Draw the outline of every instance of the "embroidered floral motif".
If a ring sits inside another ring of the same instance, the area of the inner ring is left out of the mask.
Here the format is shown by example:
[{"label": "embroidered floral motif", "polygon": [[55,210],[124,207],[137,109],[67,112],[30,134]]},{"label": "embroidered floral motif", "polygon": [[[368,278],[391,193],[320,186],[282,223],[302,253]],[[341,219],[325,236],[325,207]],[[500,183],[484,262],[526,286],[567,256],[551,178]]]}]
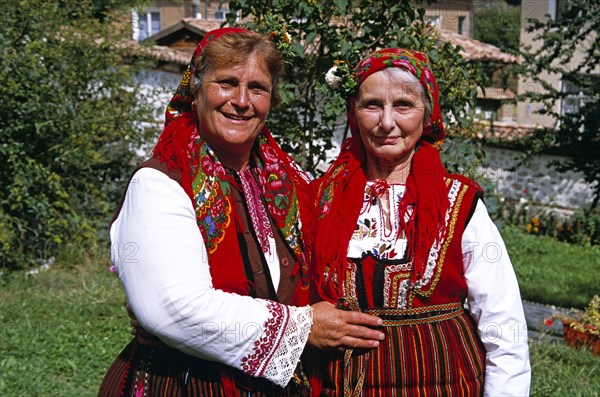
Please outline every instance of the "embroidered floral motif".
[{"label": "embroidered floral motif", "polygon": [[200,151],[192,154],[191,165],[192,185],[197,223],[202,231],[207,251],[211,253],[215,252],[219,243],[225,238],[225,231],[231,220],[232,204],[229,198],[231,187],[225,176],[225,171],[220,162],[214,160],[214,154],[205,142],[200,142]]},{"label": "embroidered floral motif", "polygon": [[272,147],[266,144],[266,138],[261,135],[260,142],[260,153],[263,160],[256,158],[259,171],[259,179],[264,199],[268,209],[276,225],[282,232],[285,240],[294,252],[296,257],[301,263],[305,263],[303,256],[303,249],[301,228],[301,224],[299,216],[299,210],[300,206],[296,192],[295,182],[291,180],[291,177],[282,165],[281,161]]},{"label": "embroidered floral motif", "polygon": [[376,238],[378,234],[377,231],[378,230],[377,225],[377,219],[373,218],[369,219],[359,219],[356,228],[351,239],[354,240],[362,240],[365,238]]},{"label": "embroidered floral motif", "polygon": [[[318,207],[320,210],[319,219],[323,218],[323,217],[329,213],[331,206],[335,189],[337,186],[336,182],[341,179],[337,177],[343,172],[343,179],[347,176],[348,172],[348,168],[346,163],[342,163],[334,170],[333,170],[329,178],[330,183],[326,183],[322,184],[324,190],[316,196],[320,198],[317,209]],[[351,142],[348,138],[343,144],[342,150],[347,150],[349,147]]]}]

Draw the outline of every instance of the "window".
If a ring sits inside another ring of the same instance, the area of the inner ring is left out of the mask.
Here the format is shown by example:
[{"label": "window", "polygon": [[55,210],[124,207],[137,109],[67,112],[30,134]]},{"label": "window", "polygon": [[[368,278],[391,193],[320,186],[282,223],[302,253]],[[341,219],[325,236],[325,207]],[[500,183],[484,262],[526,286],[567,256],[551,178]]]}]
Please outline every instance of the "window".
[{"label": "window", "polygon": [[566,9],[566,0],[556,0],[556,5],[555,18],[556,20],[560,20],[562,17]]},{"label": "window", "polygon": [[426,23],[430,26],[435,27],[441,28],[442,20],[442,19],[441,15],[426,15],[425,18]]},{"label": "window", "polygon": [[556,20],[559,20],[563,18],[566,11],[567,3],[568,0],[548,0],[548,13],[550,17]]},{"label": "window", "polygon": [[226,16],[229,11],[220,8],[216,10],[214,16],[215,16],[215,20],[221,20],[225,19]]},{"label": "window", "polygon": [[461,35],[465,35],[466,31],[466,17],[464,16],[458,16],[458,33]]},{"label": "window", "polygon": [[580,89],[578,85],[572,82],[563,79],[562,86],[562,91],[567,94],[563,100],[561,106],[561,114],[564,115],[578,113],[580,109],[583,105],[587,98],[583,92]]},{"label": "window", "polygon": [[150,11],[148,12],[139,14],[138,28],[139,30],[139,41],[143,40],[152,35],[159,32],[161,29],[160,12],[156,11]]}]

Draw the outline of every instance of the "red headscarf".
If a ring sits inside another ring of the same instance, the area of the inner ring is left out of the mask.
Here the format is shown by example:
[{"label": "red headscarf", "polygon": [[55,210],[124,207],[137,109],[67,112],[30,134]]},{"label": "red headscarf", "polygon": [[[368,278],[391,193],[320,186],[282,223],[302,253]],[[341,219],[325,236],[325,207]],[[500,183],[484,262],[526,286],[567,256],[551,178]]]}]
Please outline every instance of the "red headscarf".
[{"label": "red headscarf", "polygon": [[[209,32],[197,46],[190,63],[176,91],[167,107],[164,129],[153,152],[154,157],[165,163],[169,169],[181,173],[181,184],[193,203],[197,222],[209,255],[209,265],[214,287],[226,291],[246,295],[249,287],[245,272],[237,235],[240,226],[231,189],[234,182],[227,175],[219,160],[198,130],[197,113],[192,109],[193,95],[190,90],[190,80],[194,74],[197,59],[203,56],[204,48],[211,42],[229,34],[254,33],[242,28],[223,28]],[[305,249],[302,223],[308,224],[309,218],[301,222],[301,217],[308,216],[308,180],[290,156],[282,151],[265,126],[261,131],[253,147],[251,156],[260,184],[260,189],[270,215],[297,260],[296,271],[303,275],[303,280],[298,286],[294,296],[298,304],[308,303],[307,260],[304,253]]]},{"label": "red headscarf", "polygon": [[[438,151],[442,147],[445,135],[439,104],[439,93],[435,79],[429,68],[429,59],[424,53],[403,49],[389,48],[376,51],[360,62],[354,70],[353,77],[357,83],[357,89],[368,76],[389,67],[403,68],[418,78],[423,87],[432,112],[415,151],[406,185],[406,190],[400,205],[400,221],[408,240],[407,256],[413,263],[412,282],[420,279],[425,268],[429,250],[438,236],[449,204],[445,184],[446,171],[442,164]],[[348,245],[358,219],[367,180],[364,164],[365,160],[364,149],[354,114],[354,98],[350,98],[348,116],[352,137],[344,143],[341,153],[326,173],[316,184],[314,248],[313,262],[315,270],[313,276],[317,294],[322,299],[335,301],[344,295],[341,288],[346,266]],[[383,180],[380,185],[387,186]]]}]

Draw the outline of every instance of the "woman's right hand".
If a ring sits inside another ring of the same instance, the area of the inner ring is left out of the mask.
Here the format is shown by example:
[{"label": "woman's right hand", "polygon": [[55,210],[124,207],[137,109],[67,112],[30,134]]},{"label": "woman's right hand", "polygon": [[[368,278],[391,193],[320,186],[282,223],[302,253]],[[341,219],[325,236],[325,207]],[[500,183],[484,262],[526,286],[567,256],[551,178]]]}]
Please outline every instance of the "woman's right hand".
[{"label": "woman's right hand", "polygon": [[384,339],[384,333],[374,328],[380,327],[384,322],[378,317],[354,311],[349,311],[337,309],[334,305],[329,302],[323,301],[312,305],[313,311],[313,323],[308,340],[309,345],[322,349],[334,349],[338,350],[351,349],[369,349],[378,347],[380,341]]}]

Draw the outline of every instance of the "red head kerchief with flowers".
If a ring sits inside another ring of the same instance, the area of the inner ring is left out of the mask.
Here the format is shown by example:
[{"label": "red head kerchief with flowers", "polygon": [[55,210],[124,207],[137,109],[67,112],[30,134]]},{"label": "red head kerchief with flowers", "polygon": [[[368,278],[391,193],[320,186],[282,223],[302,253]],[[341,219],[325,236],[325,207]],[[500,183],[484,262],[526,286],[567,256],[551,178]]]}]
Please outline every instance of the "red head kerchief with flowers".
[{"label": "red head kerchief with flowers", "polygon": [[[214,287],[226,291],[247,295],[249,288],[248,281],[245,275],[244,264],[238,240],[238,232],[242,227],[237,216],[232,191],[236,182],[228,175],[214,152],[202,137],[202,132],[197,130],[198,122],[196,112],[192,109],[193,95],[190,90],[190,80],[194,73],[196,60],[203,55],[204,48],[213,41],[226,34],[255,33],[239,28],[223,28],[209,32],[197,46],[190,63],[175,93],[167,107],[164,128],[152,155],[176,172],[181,172],[181,184],[193,203],[198,226],[203,237],[209,257],[209,265]],[[251,162],[259,181],[260,191],[270,216],[296,258],[298,265],[297,270],[303,277],[304,281],[298,285],[295,295],[297,305],[307,303],[307,267],[301,217],[308,216],[308,180],[290,156],[283,152],[265,126],[258,137],[252,149]]]},{"label": "red head kerchief with flowers", "polygon": [[[442,146],[445,136],[439,104],[439,94],[435,78],[430,69],[428,56],[417,51],[395,48],[388,48],[375,51],[359,63],[351,76],[357,83],[356,90],[369,75],[390,67],[402,68],[414,75],[421,83],[432,111],[430,119],[425,121],[422,137],[416,147],[406,185],[406,190],[400,205],[400,223],[408,239],[406,257],[413,262],[411,281],[420,279],[425,268],[428,252],[438,235],[448,206],[448,200],[444,180],[447,175],[438,153]],[[323,177],[314,184],[314,220],[313,272],[315,292],[322,299],[334,301],[342,297],[341,282],[345,277],[348,245],[358,219],[367,180],[365,169],[366,156],[354,114],[355,110],[354,97],[349,99],[348,119],[352,135],[343,145],[341,153]],[[388,186],[385,180],[375,184],[379,193]]]}]

